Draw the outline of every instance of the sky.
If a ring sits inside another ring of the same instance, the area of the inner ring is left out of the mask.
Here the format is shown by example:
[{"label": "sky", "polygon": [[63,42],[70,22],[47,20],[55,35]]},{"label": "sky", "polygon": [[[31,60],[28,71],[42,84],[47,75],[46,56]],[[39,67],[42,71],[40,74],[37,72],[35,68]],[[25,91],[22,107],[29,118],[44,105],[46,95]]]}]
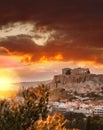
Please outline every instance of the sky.
[{"label": "sky", "polygon": [[60,74],[62,68],[72,68],[83,67],[90,68],[91,73],[103,74],[103,0],[0,0],[0,68],[1,76],[7,74],[12,78],[13,82],[26,81],[47,80],[53,78],[53,75]]}]

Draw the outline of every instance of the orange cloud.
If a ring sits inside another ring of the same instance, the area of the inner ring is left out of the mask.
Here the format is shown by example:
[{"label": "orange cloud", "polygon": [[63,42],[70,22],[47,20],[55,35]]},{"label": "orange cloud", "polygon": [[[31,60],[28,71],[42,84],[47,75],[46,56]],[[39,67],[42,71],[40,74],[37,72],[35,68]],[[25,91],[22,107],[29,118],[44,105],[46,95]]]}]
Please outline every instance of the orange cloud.
[{"label": "orange cloud", "polygon": [[26,54],[22,56],[21,57],[21,62],[26,63],[31,63],[32,62],[31,59],[31,55],[27,54]]},{"label": "orange cloud", "polygon": [[78,41],[66,42],[65,41],[68,39],[64,39],[66,40],[64,41],[62,38],[61,41],[56,40],[47,44],[44,46],[40,46],[34,43],[34,41],[32,41],[30,37],[22,35],[21,36],[9,37],[1,41],[0,42],[1,47],[6,49],[3,50],[6,50],[7,54],[9,53],[10,56],[13,56],[19,59],[21,62],[28,63],[44,62],[53,61],[62,61],[66,62],[70,61],[81,62],[85,61],[86,62],[92,62],[95,64],[102,65],[103,63],[103,53],[102,55],[103,49],[103,44],[94,44],[96,45],[92,44],[94,43],[88,44],[87,45],[85,41],[82,45],[82,43]]},{"label": "orange cloud", "polygon": [[59,61],[63,60],[63,56],[60,54],[55,55],[54,57],[50,57],[42,56],[39,60],[39,62],[46,62],[55,61]]},{"label": "orange cloud", "polygon": [[10,55],[11,54],[9,50],[5,47],[2,47],[1,45],[0,50],[0,55]]},{"label": "orange cloud", "polygon": [[63,58],[62,54],[59,54],[55,56],[54,59],[55,60],[59,61],[63,60]]}]

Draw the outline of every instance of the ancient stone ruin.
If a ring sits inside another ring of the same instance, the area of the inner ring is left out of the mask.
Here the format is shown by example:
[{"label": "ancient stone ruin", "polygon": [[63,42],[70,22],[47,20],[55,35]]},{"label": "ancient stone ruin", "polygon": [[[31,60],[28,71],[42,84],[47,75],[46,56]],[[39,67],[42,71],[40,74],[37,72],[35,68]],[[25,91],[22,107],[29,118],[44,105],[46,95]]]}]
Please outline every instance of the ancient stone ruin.
[{"label": "ancient stone ruin", "polygon": [[67,68],[63,68],[62,71],[62,73],[54,76],[54,77],[51,83],[50,82],[50,86],[53,90],[53,88],[63,88],[69,92],[72,93],[76,92],[79,93],[83,93],[96,92],[94,93],[100,92],[98,93],[103,92],[103,74],[94,74],[89,72],[91,71],[87,68],[73,68],[75,69]]},{"label": "ancient stone ruin", "polygon": [[82,83],[90,81],[93,81],[95,85],[97,83],[102,84],[103,82],[103,75],[101,75],[91,74],[89,69],[87,68],[77,68],[73,69],[69,68],[63,68],[62,70],[62,74],[56,75],[54,76],[53,81],[56,85],[57,87],[59,83],[60,84],[64,85],[70,83]]},{"label": "ancient stone ruin", "polygon": [[77,68],[73,69],[69,68],[65,68],[63,69],[62,70],[62,75],[69,75],[74,74],[72,75],[83,74],[90,74],[90,72],[88,68]]}]

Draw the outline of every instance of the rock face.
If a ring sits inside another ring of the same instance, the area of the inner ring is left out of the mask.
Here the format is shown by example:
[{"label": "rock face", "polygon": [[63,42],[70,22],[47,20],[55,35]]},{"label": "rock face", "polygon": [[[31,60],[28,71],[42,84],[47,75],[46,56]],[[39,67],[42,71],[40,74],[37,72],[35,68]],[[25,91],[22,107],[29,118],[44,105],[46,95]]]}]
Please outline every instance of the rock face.
[{"label": "rock face", "polygon": [[91,74],[89,69],[87,68],[77,68],[73,69],[69,68],[65,68],[63,69],[62,70],[62,74],[58,75],[55,75],[52,82],[52,85],[55,85],[56,87],[61,86],[66,86],[68,89],[70,86],[73,87],[77,86],[81,87],[85,87],[89,86],[92,90],[93,87],[97,89],[98,88],[103,87],[103,75],[101,75]]}]

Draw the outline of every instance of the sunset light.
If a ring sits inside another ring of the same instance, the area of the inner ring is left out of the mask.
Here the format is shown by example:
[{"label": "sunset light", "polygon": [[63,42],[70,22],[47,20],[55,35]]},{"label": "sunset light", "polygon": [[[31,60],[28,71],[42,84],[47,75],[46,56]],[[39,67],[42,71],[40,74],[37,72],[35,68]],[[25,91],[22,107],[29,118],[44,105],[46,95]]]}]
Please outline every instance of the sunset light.
[{"label": "sunset light", "polygon": [[8,78],[10,77],[2,77],[4,78],[0,77],[0,86],[3,86],[1,87],[3,88],[0,87],[0,90],[7,90],[11,89],[11,83],[10,85],[11,79]]},{"label": "sunset light", "polygon": [[33,129],[38,130],[50,129],[57,130],[103,130],[103,0],[0,0],[0,130],[29,130]]},{"label": "sunset light", "polygon": [[[92,73],[101,74],[103,73],[103,35],[102,37],[103,29],[103,23],[102,12],[103,8],[100,6],[103,4],[98,2],[101,0],[95,0],[95,2],[89,2],[89,0],[83,1],[84,0],[75,1],[77,2],[67,0],[51,1],[40,1],[35,2],[35,0],[31,0],[26,2],[23,0],[20,3],[18,0],[14,0],[14,5],[12,0],[9,4],[4,1],[0,3],[0,34],[0,90],[4,91],[17,89],[12,85],[12,82],[24,82],[45,80],[49,80],[54,76],[52,75],[60,74],[62,68],[66,68],[68,67],[72,68],[83,67],[90,68]],[[98,7],[95,6],[98,5]]]},{"label": "sunset light", "polygon": [[14,72],[8,72],[4,70],[0,70],[0,98],[14,97],[16,95],[17,91],[19,88],[16,87],[15,89],[13,86],[13,84],[12,84],[17,76],[16,75]]}]

